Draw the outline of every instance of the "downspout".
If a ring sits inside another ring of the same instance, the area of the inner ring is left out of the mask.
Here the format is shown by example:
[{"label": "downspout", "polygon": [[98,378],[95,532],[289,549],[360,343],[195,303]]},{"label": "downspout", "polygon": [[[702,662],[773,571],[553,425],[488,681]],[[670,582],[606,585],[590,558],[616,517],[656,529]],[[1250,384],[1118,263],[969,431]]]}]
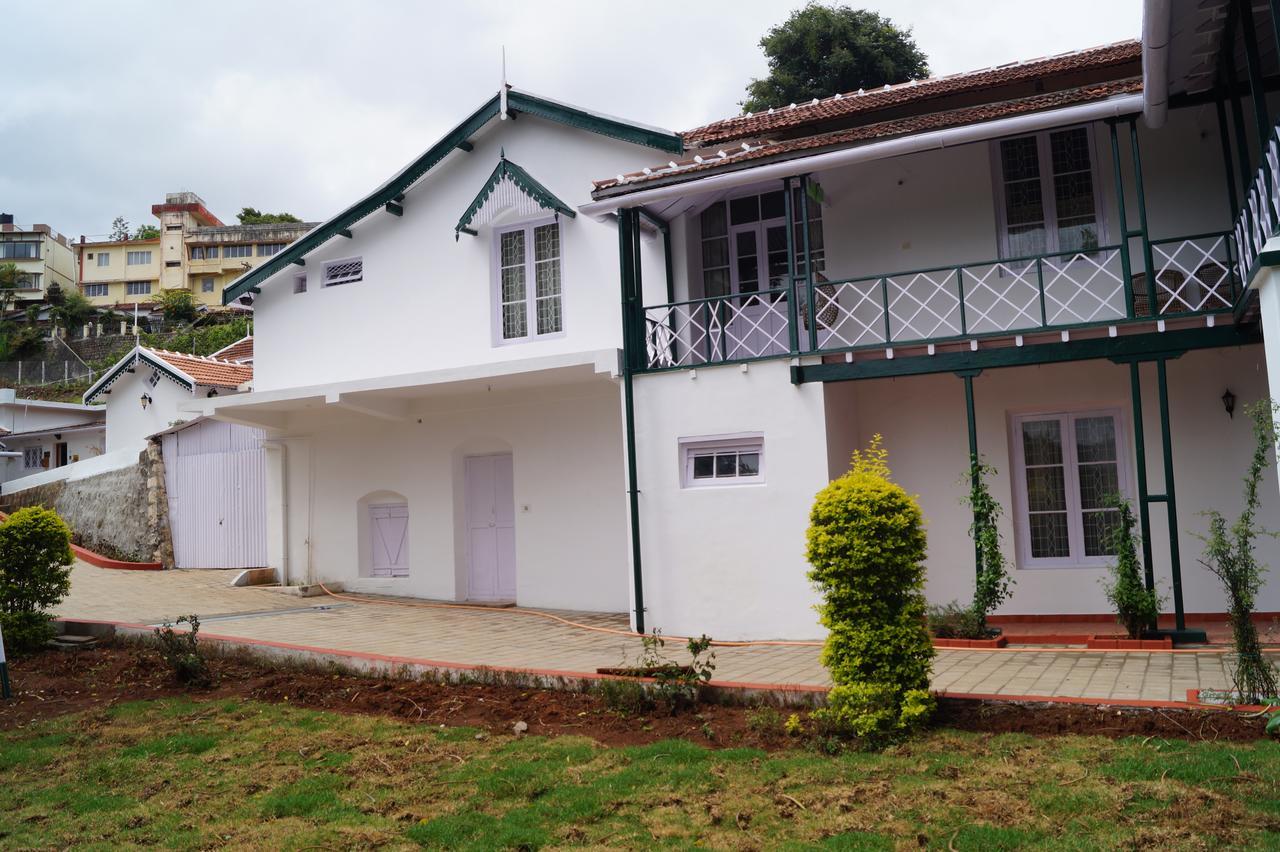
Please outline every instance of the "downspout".
[{"label": "downspout", "polygon": [[634,606],[634,630],[638,633],[645,633],[641,552],[637,480],[637,457],[635,446],[634,396],[632,363],[635,345],[632,339],[634,329],[633,310],[637,286],[634,232],[637,215],[633,209],[618,210],[619,247],[622,306],[623,351],[620,361],[624,388],[625,434],[632,559]]},{"label": "downspout", "polygon": [[1168,107],[1169,69],[1169,45],[1171,25],[1170,0],[1145,0],[1143,11],[1142,34],[1143,105],[1144,123],[1152,130],[1162,127],[1166,120]]}]

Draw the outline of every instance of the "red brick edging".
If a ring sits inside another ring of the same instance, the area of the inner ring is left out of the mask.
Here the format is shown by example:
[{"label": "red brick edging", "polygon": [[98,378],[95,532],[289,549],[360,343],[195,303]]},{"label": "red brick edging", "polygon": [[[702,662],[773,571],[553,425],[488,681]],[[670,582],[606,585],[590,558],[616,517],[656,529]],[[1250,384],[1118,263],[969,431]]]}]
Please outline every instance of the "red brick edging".
[{"label": "red brick edging", "polygon": [[163,570],[163,564],[159,562],[134,562],[112,559],[74,544],[70,546],[78,558],[92,565],[106,569],[155,571]]},{"label": "red brick edging", "polygon": [[1007,646],[1008,638],[1002,635],[988,639],[933,638],[932,643],[935,648],[956,649],[988,648],[1002,648]]},{"label": "red brick edging", "polygon": [[1090,636],[1085,643],[1087,648],[1091,650],[1173,650],[1173,645],[1172,637],[1163,637],[1159,639],[1132,639],[1125,637]]}]

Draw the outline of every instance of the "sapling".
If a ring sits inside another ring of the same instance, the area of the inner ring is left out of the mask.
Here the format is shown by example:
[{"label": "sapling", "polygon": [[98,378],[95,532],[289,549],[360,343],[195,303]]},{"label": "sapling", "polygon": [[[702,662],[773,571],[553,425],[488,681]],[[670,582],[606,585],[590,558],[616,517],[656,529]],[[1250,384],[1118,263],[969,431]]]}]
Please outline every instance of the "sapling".
[{"label": "sapling", "polygon": [[1107,599],[1115,609],[1119,621],[1131,639],[1139,639],[1144,631],[1154,626],[1159,615],[1160,599],[1155,589],[1146,589],[1137,552],[1138,540],[1134,533],[1135,519],[1128,501],[1118,496],[1113,496],[1110,502],[1118,514],[1118,518],[1108,533],[1109,546],[1116,560],[1109,567],[1111,578],[1104,586]]},{"label": "sapling", "polygon": [[1228,598],[1236,661],[1232,675],[1234,690],[1241,701],[1263,701],[1280,696],[1275,669],[1264,655],[1252,616],[1255,602],[1266,567],[1258,562],[1254,546],[1258,536],[1271,534],[1259,525],[1256,515],[1260,507],[1259,486],[1264,472],[1268,466],[1268,455],[1275,445],[1277,406],[1272,400],[1264,400],[1248,406],[1246,412],[1253,422],[1254,450],[1244,482],[1244,508],[1236,521],[1229,526],[1223,515],[1215,509],[1205,513],[1209,520],[1208,536],[1200,536],[1207,546],[1201,563],[1221,581]]}]

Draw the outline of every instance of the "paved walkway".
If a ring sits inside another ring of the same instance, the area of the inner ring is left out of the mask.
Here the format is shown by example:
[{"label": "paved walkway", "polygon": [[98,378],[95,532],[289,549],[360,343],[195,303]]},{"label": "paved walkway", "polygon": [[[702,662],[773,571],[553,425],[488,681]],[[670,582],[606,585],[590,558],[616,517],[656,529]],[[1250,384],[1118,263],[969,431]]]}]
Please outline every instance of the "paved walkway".
[{"label": "paved walkway", "polygon": [[[434,608],[321,598],[299,598],[271,588],[232,588],[233,571],[184,571],[142,572],[107,570],[79,563],[73,569],[71,594],[57,610],[62,617],[154,624],[193,612],[200,616],[205,633],[349,652],[386,655],[466,665],[590,673],[603,666],[616,666],[637,660],[642,646],[637,638],[583,630],[518,611]],[[1071,649],[940,650],[934,665],[934,689],[952,693],[1085,698],[1116,701],[1137,700],[1181,701],[1192,688],[1224,689],[1229,682],[1221,653],[1093,652]],[[815,646],[718,647],[715,680],[756,684],[826,686],[830,683]],[[575,620],[626,630],[624,616],[560,613]],[[674,641],[666,649],[672,657],[684,656]]]}]

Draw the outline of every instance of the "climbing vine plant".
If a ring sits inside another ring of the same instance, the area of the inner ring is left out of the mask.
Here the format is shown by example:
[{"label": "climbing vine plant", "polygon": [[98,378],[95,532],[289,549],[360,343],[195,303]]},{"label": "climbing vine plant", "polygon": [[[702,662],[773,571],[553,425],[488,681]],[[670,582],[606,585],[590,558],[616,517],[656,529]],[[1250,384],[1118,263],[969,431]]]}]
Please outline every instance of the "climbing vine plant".
[{"label": "climbing vine plant", "polygon": [[972,611],[981,630],[986,632],[986,617],[1011,596],[1013,580],[1008,571],[1002,548],[1002,537],[997,526],[1003,510],[992,495],[987,480],[996,474],[996,469],[975,456],[971,459],[970,492],[965,501],[974,514],[969,533],[974,541],[978,564]]}]

